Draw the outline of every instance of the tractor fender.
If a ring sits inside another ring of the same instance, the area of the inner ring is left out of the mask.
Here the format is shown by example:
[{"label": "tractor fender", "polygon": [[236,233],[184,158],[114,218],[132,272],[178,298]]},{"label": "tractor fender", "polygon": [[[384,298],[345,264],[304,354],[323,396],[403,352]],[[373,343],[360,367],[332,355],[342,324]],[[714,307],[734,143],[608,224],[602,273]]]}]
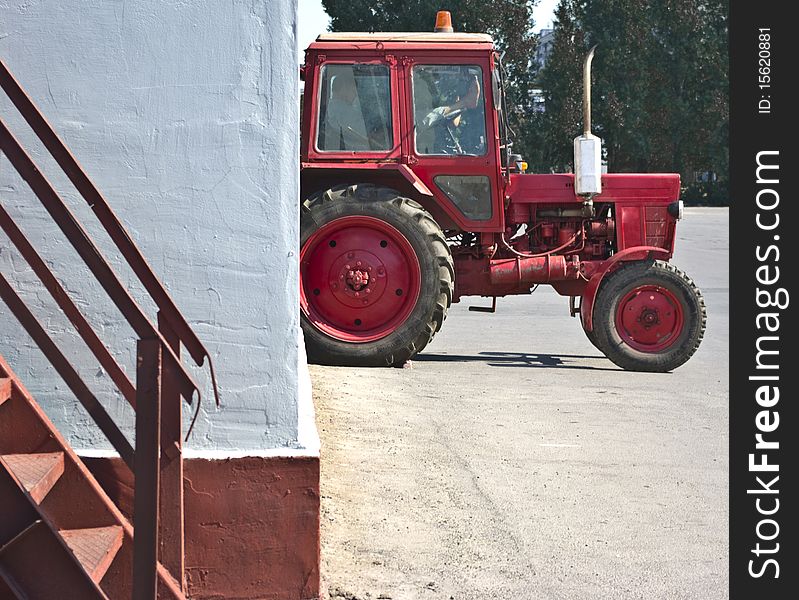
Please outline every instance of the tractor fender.
[{"label": "tractor fender", "polygon": [[601,263],[586,285],[581,298],[580,311],[581,318],[584,328],[588,331],[593,331],[593,309],[597,293],[604,277],[621,263],[645,260],[668,260],[672,254],[667,250],[659,247],[639,246],[626,249],[615,254]]}]

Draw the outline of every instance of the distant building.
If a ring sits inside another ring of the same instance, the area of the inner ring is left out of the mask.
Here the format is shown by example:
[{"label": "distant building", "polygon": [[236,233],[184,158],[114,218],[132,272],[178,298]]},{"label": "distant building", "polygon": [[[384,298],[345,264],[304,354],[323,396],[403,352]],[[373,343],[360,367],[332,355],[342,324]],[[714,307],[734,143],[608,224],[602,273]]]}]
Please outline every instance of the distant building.
[{"label": "distant building", "polygon": [[530,94],[532,106],[534,112],[545,112],[545,98],[542,89],[538,88],[534,88],[530,90]]},{"label": "distant building", "polygon": [[535,57],[539,70],[542,70],[545,66],[552,52],[554,45],[554,29],[542,29],[539,33],[539,38]]}]

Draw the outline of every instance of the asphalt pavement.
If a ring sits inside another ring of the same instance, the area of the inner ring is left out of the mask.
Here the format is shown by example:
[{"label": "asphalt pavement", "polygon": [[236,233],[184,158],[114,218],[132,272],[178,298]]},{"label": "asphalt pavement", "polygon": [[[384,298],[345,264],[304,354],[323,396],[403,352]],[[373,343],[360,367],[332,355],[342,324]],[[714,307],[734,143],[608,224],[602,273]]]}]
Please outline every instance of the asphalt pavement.
[{"label": "asphalt pavement", "polygon": [[728,209],[694,208],[680,224],[674,264],[686,271],[703,291],[709,314],[705,339],[692,360],[670,374],[650,374],[623,372],[599,353],[584,336],[578,320],[568,315],[568,301],[542,285],[533,295],[500,299],[495,315],[468,311],[468,305],[488,305],[488,299],[468,298],[453,306],[441,332],[405,369],[311,368],[322,446],[322,574],[324,591],[331,598],[529,599],[726,598],[728,594],[728,372],[729,344]]}]

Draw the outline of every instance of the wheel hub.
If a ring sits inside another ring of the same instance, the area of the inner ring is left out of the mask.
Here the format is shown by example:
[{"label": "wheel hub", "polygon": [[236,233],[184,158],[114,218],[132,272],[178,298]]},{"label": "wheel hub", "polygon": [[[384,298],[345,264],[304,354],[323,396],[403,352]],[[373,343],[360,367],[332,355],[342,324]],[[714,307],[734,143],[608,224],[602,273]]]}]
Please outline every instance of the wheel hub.
[{"label": "wheel hub", "polygon": [[[330,261],[330,270],[333,274],[328,283],[327,289],[321,288],[319,294],[315,294],[315,302],[320,308],[324,308],[326,303],[322,293],[335,299],[343,305],[352,309],[370,305],[381,298],[385,291],[388,282],[386,276],[386,267],[381,257],[364,249],[359,249],[346,252],[336,257],[334,252],[315,252],[313,260]],[[333,317],[350,318],[339,311],[334,311]]]},{"label": "wheel hub", "polygon": [[[371,271],[371,266],[367,266],[363,269],[359,268],[348,270],[345,279],[346,283],[351,291],[358,292],[368,287],[369,281],[369,271]],[[358,261],[358,267],[361,267],[361,261]],[[350,266],[347,264],[344,269]]]},{"label": "wheel hub", "polygon": [[616,329],[622,340],[631,347],[642,352],[655,353],[669,348],[679,337],[684,325],[684,317],[681,304],[672,291],[658,285],[644,285],[636,288],[625,295],[619,302],[616,317]]},{"label": "wheel hub", "polygon": [[642,323],[645,329],[648,329],[659,322],[657,310],[649,309],[644,309],[641,314],[638,320]]},{"label": "wheel hub", "polygon": [[320,228],[306,241],[301,252],[301,308],[318,329],[334,338],[350,342],[367,342],[385,337],[405,321],[415,306],[421,284],[421,271],[416,253],[408,241],[396,228],[377,218],[362,216],[349,216],[334,220]]}]

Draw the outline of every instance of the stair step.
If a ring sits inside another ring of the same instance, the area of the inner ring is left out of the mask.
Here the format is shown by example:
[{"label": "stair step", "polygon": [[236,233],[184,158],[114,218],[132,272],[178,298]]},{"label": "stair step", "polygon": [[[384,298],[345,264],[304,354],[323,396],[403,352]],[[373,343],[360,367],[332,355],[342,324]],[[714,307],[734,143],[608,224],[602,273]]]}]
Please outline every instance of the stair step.
[{"label": "stair step", "polygon": [[[0,354],[0,392],[10,388],[14,398],[0,408],[0,547],[0,600],[12,594],[33,600],[57,598],[87,600],[130,597],[133,550],[133,527],[106,494]],[[29,453],[44,450],[62,450],[64,474],[40,504],[36,503],[11,464],[3,460],[11,454]],[[186,600],[179,583],[159,562],[157,568],[159,599]],[[37,523],[21,536],[16,534],[38,519]],[[94,528],[97,523],[110,526]]]},{"label": "stair step", "polygon": [[11,378],[0,378],[0,405],[10,398],[11,392]]},{"label": "stair step", "polygon": [[111,526],[85,529],[61,530],[60,534],[70,549],[89,575],[98,584],[111,564],[122,544],[123,538],[123,527],[115,525]]},{"label": "stair step", "polygon": [[41,502],[57,481],[64,471],[64,457],[63,452],[54,452],[52,453],[20,454],[10,454],[0,456],[0,463],[11,473],[30,495],[37,504]]},{"label": "stair step", "polygon": [[[3,546],[0,550],[0,577],[16,598],[26,599],[65,598],[87,600],[109,600],[100,588],[69,556],[63,545],[43,520],[36,520]],[[0,596],[5,600],[6,596]]]}]

